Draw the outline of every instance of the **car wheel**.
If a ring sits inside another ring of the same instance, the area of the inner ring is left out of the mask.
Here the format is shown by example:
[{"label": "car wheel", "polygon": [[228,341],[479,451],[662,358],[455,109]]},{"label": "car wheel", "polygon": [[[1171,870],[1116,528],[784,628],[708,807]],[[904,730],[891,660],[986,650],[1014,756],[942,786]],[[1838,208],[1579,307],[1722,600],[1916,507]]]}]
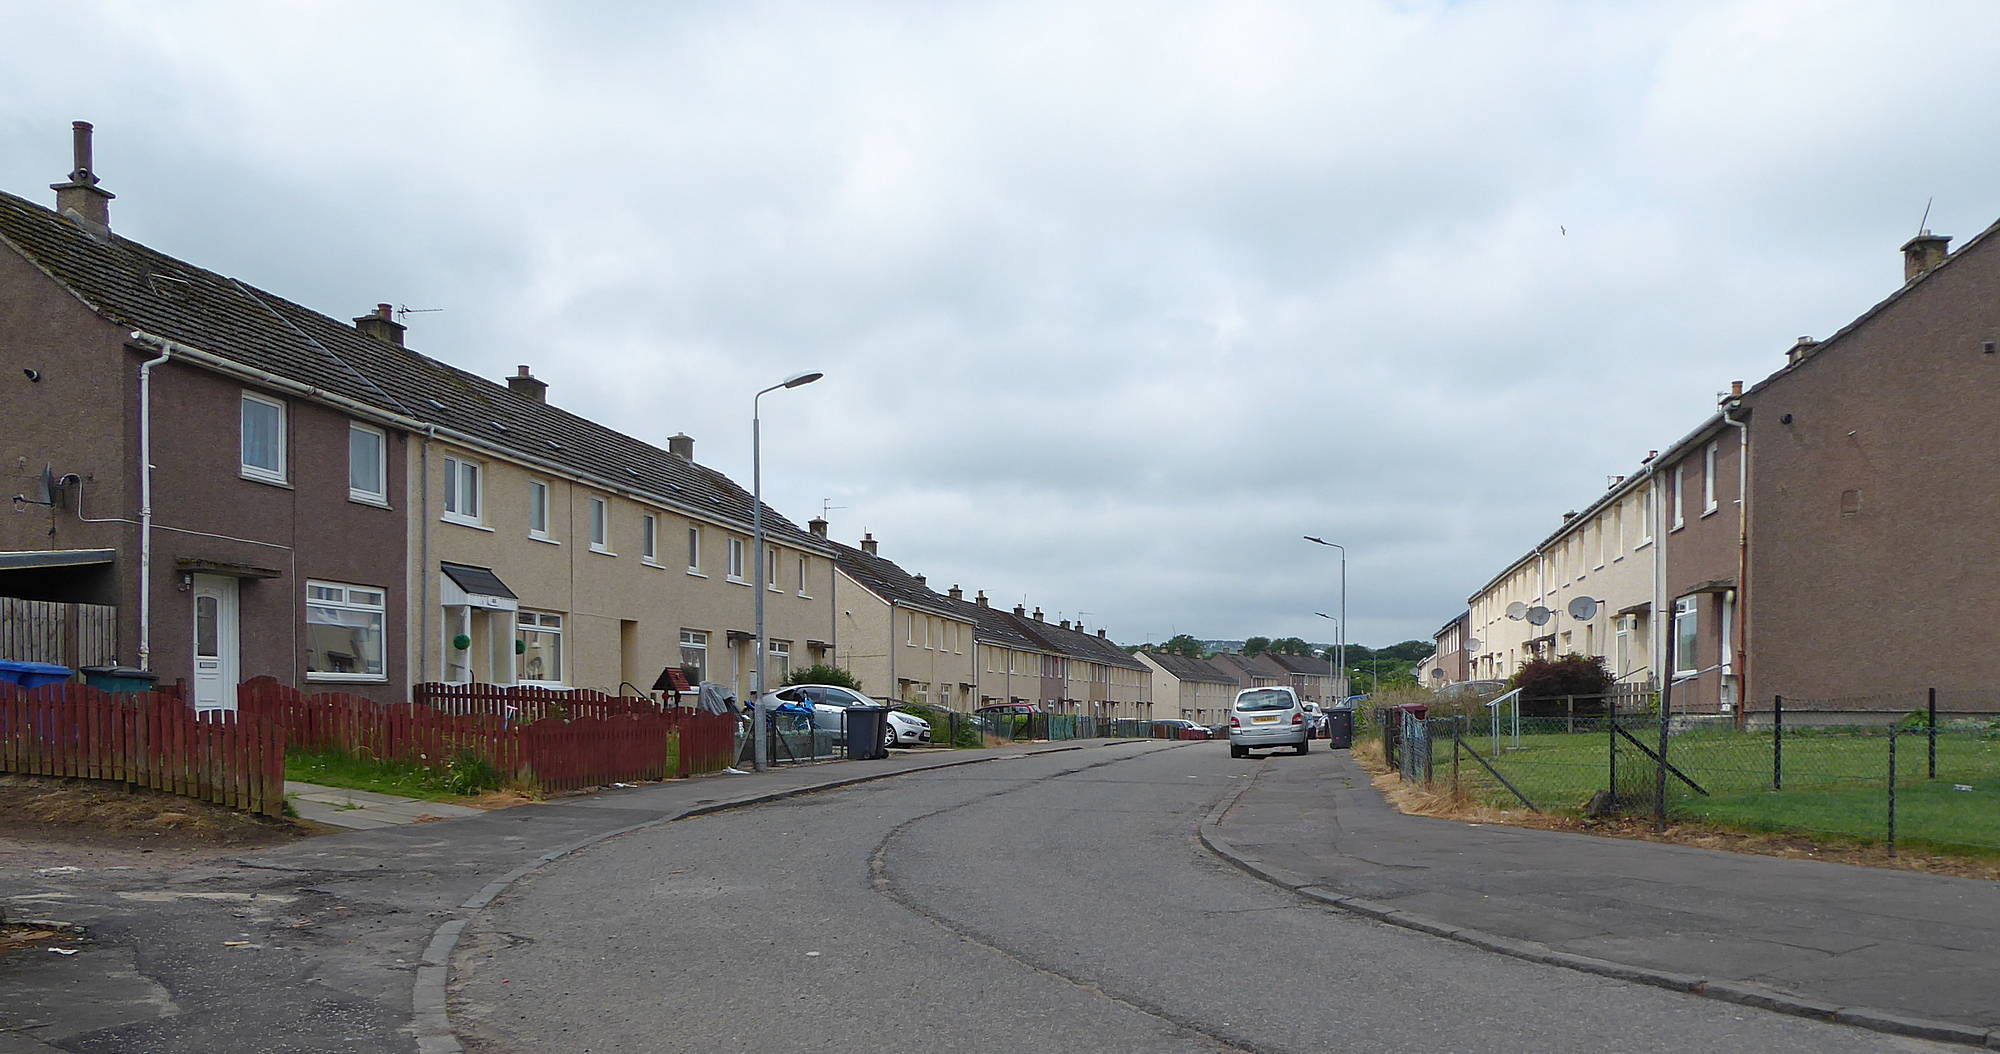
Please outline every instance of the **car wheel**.
[{"label": "car wheel", "polygon": [[896,731],[892,726],[885,729],[883,744],[885,749],[896,746],[898,741],[898,735]]},{"label": "car wheel", "polygon": [[1310,745],[1309,740],[1302,740],[1297,749],[1298,754],[1303,755],[1308,754]]},{"label": "car wheel", "polygon": [[1230,747],[1230,754],[1233,759],[1241,759],[1247,757],[1248,753],[1247,749],[1237,745],[1233,744]]}]

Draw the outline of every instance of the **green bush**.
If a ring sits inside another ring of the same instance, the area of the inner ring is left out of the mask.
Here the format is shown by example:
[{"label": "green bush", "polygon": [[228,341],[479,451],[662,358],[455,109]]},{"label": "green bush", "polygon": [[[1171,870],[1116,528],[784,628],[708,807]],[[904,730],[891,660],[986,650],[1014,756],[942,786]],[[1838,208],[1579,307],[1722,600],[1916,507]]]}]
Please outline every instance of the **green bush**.
[{"label": "green bush", "polygon": [[[968,716],[925,704],[903,704],[899,709],[930,722],[934,745],[946,745],[956,748],[975,748],[984,746],[984,741],[977,723]],[[954,715],[957,723],[954,729]]]},{"label": "green bush", "polygon": [[824,664],[817,664],[795,669],[785,678],[784,685],[817,684],[843,687],[865,694],[862,683],[849,672],[840,667]]},{"label": "green bush", "polygon": [[498,788],[500,781],[498,772],[494,765],[484,757],[470,750],[461,750],[455,753],[444,768],[442,783],[453,794],[469,796]]},{"label": "green bush", "polygon": [[1539,658],[1528,661],[1513,675],[1508,687],[1521,689],[1525,698],[1545,698],[1565,696],[1602,696],[1610,691],[1613,679],[1603,658],[1572,653],[1558,658]]}]

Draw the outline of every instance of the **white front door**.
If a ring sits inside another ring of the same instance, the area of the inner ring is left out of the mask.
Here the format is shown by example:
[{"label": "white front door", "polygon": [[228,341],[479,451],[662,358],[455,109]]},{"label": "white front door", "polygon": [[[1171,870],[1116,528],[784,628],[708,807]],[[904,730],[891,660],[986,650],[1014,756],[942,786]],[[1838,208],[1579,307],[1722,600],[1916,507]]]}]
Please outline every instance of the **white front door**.
[{"label": "white front door", "polygon": [[238,600],[238,582],[235,578],[194,574],[192,584],[194,603],[193,635],[194,703],[196,710],[236,708],[240,671]]}]

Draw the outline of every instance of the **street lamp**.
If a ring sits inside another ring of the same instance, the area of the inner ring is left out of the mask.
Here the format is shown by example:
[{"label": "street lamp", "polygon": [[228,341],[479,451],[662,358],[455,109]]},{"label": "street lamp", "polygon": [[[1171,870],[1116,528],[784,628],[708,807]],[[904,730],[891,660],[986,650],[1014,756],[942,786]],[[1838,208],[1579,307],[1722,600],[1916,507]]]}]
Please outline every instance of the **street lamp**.
[{"label": "street lamp", "polygon": [[[1340,682],[1340,678],[1335,668],[1334,648],[1329,648],[1326,656],[1328,661],[1330,678],[1329,689],[1330,694],[1335,691]],[[1336,643],[1341,639],[1342,633],[1340,620],[1329,614],[1318,612],[1313,613],[1319,617],[1336,622]]]},{"label": "street lamp", "polygon": [[762,395],[780,389],[795,388],[823,378],[823,372],[811,371],[796,374],[777,384],[758,391],[753,398],[753,558],[756,564],[755,585],[755,659],[752,698],[754,769],[760,772],[768,768],[767,728],[761,700],[765,692],[766,661],[765,622],[765,593],[767,589],[767,559],[765,555],[765,538],[761,514],[761,447],[760,400]]},{"label": "street lamp", "polygon": [[1339,686],[1343,695],[1348,694],[1345,678],[1347,668],[1345,664],[1345,631],[1347,624],[1347,615],[1345,605],[1346,583],[1345,567],[1346,563],[1346,555],[1344,546],[1313,536],[1302,536],[1304,540],[1324,546],[1335,548],[1340,551],[1340,601],[1336,645],[1339,663]]}]

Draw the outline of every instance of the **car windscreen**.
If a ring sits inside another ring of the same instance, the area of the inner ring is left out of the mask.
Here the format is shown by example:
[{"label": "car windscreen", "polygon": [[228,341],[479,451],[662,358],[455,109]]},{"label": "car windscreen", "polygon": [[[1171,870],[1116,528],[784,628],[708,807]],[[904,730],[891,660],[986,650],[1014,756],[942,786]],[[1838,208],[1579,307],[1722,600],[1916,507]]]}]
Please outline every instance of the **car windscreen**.
[{"label": "car windscreen", "polygon": [[1294,697],[1287,692],[1279,690],[1258,690],[1245,693],[1236,699],[1235,708],[1241,711],[1262,711],[1291,709],[1294,704]]}]

